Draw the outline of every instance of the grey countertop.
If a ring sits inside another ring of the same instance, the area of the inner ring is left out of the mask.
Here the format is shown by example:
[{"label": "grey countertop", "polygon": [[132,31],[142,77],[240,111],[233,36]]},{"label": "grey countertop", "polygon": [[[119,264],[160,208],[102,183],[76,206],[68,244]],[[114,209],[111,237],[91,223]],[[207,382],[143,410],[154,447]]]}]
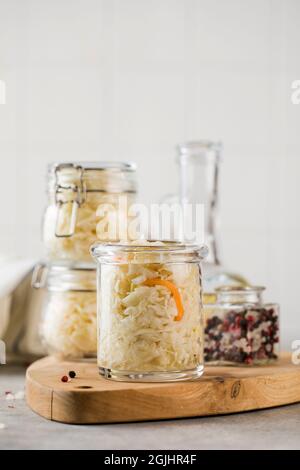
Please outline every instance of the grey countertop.
[{"label": "grey countertop", "polygon": [[273,409],[233,415],[154,422],[105,425],[69,425],[48,421],[38,416],[28,408],[24,399],[10,401],[6,399],[5,392],[9,390],[15,393],[23,389],[25,370],[19,367],[0,366],[0,423],[6,426],[0,430],[0,449],[108,449],[112,450],[121,449],[156,449],[160,450],[193,449],[300,449],[300,404]]}]

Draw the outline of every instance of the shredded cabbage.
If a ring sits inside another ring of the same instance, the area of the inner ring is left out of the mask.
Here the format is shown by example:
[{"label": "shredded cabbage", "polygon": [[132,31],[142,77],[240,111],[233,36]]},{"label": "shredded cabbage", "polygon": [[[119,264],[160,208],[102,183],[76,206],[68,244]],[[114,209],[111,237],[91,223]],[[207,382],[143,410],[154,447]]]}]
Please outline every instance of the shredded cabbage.
[{"label": "shredded cabbage", "polygon": [[86,201],[78,208],[74,234],[69,237],[56,237],[55,233],[58,214],[59,210],[58,227],[59,233],[67,233],[70,229],[72,210],[72,204],[67,203],[60,206],[53,204],[48,206],[44,217],[43,232],[43,238],[49,260],[65,260],[90,262],[91,258],[89,250],[91,245],[98,239],[102,241],[110,241],[105,236],[105,224],[101,223],[107,219],[107,214],[100,218],[97,214],[97,209],[103,204],[108,204],[112,206],[112,210],[118,212],[118,199],[121,194],[110,194],[98,192],[96,193],[88,193]]},{"label": "shredded cabbage", "polygon": [[97,339],[96,292],[69,292],[50,292],[50,297],[46,309],[41,329],[41,333],[49,353],[68,358],[96,357],[97,353]]},{"label": "shredded cabbage", "polygon": [[[173,264],[169,263],[137,264],[131,262],[127,264],[109,265],[101,265],[101,299],[98,305],[101,309],[100,322],[100,346],[98,350],[98,363],[100,367],[121,371],[179,371],[193,369],[203,363],[203,329],[201,315],[201,288],[198,265],[190,263]],[[149,287],[142,285],[145,279],[158,278],[170,281],[178,288],[184,308],[184,314],[180,321],[173,320],[177,314],[176,304],[169,289],[163,286],[157,285]]]}]

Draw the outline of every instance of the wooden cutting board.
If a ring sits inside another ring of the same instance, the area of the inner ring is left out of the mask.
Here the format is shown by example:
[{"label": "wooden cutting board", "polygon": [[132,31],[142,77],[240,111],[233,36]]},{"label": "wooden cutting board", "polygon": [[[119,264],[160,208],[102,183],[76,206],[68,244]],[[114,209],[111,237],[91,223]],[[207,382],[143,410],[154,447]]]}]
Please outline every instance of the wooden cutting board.
[{"label": "wooden cutting board", "polygon": [[[36,412],[47,419],[74,424],[128,422],[226,414],[279,406],[300,401],[300,366],[292,365],[289,353],[284,353],[276,365],[255,367],[206,367],[204,375],[196,381],[172,383],[134,383],[110,381],[99,376],[96,364],[71,362],[61,362],[54,358],[47,357],[34,363],[28,368],[26,376],[26,396],[28,405]],[[61,377],[74,369],[78,377],[67,383],[61,382]]]}]

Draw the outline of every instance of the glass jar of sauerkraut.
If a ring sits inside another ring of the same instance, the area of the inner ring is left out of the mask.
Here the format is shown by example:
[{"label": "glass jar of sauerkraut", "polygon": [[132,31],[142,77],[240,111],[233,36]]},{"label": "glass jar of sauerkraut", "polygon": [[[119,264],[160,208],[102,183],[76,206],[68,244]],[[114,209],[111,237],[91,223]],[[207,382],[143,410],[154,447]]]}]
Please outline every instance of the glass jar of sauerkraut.
[{"label": "glass jar of sauerkraut", "polygon": [[76,360],[97,358],[97,322],[96,291],[96,269],[88,267],[84,268],[70,268],[62,266],[55,266],[37,265],[34,271],[32,285],[37,288],[45,288],[46,292],[44,303],[42,319],[40,330],[41,336],[48,353],[64,359]]},{"label": "glass jar of sauerkraut", "polygon": [[98,318],[99,325],[98,350],[98,363],[100,375],[117,380],[150,381],[175,381],[198,378],[203,372],[203,351],[202,290],[200,262],[206,253],[206,248],[174,242],[140,242],[95,244],[90,251],[98,262]]},{"label": "glass jar of sauerkraut", "polygon": [[48,173],[48,186],[49,202],[44,216],[43,227],[43,239],[46,250],[47,258],[52,262],[60,262],[64,260],[74,262],[91,262],[89,247],[98,239],[102,241],[112,241],[110,235],[106,230],[108,219],[111,212],[118,213],[123,210],[124,200],[130,205],[135,199],[136,190],[135,165],[131,163],[91,163],[82,162],[78,163],[63,163],[50,165]]}]

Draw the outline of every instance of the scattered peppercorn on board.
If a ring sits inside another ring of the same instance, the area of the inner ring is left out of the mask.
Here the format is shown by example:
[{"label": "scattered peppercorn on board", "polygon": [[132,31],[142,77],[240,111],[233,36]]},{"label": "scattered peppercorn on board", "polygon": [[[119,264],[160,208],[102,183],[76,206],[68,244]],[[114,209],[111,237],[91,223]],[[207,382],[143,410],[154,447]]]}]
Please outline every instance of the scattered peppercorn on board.
[{"label": "scattered peppercorn on board", "polygon": [[[203,416],[234,413],[273,407],[300,402],[300,366],[292,365],[290,353],[283,353],[276,364],[256,367],[206,367],[204,375],[196,381],[171,383],[135,383],[110,381],[99,376],[96,364],[80,362],[61,362],[52,357],[47,357],[34,363],[28,368],[26,376],[26,397],[28,405],[37,413],[45,418],[56,421],[73,424],[128,422]],[[69,377],[65,383],[61,379],[65,376]],[[71,377],[75,371],[76,377]]]}]

